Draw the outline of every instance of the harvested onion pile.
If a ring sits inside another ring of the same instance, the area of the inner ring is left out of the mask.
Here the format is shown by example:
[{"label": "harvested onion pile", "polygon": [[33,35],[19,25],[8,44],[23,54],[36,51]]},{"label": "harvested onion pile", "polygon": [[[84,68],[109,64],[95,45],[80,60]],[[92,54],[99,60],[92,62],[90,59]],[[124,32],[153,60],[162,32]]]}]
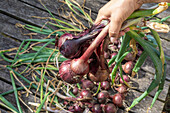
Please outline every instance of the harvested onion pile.
[{"label": "harvested onion pile", "polygon": [[[73,100],[73,96],[66,100],[63,98],[66,102],[68,99],[67,106],[68,110],[72,112],[83,112],[87,107],[91,111],[95,113],[100,113],[104,112],[109,113],[115,113],[119,107],[123,107],[123,101],[128,91],[130,79],[127,75],[131,75],[133,69],[137,59],[141,56],[143,49],[140,45],[137,44],[138,48],[138,54],[134,54],[131,47],[126,48],[128,52],[124,57],[122,61],[122,71],[117,71],[113,84],[113,79],[111,73],[115,66],[115,59],[118,55],[119,50],[122,48],[121,45],[122,41],[118,39],[115,43],[111,43],[108,39],[106,29],[109,23],[106,20],[101,22],[102,23],[98,25],[94,25],[89,29],[85,30],[77,35],[73,35],[68,33],[62,35],[58,41],[56,41],[60,51],[62,55],[70,59],[61,63],[59,70],[59,78],[68,83],[72,84],[73,87],[72,92],[75,96]],[[79,88],[78,88],[76,83],[79,83]],[[124,38],[126,37],[122,37],[122,39]],[[123,74],[122,72],[123,69]]]}]

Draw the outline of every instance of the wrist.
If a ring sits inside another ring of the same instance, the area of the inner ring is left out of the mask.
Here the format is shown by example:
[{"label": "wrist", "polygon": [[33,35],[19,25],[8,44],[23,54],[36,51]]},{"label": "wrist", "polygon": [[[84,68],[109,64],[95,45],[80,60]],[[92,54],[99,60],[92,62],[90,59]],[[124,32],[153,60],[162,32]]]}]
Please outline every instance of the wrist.
[{"label": "wrist", "polygon": [[169,0],[135,0],[138,1],[136,2],[140,4],[149,3],[154,3],[165,2],[169,2]]}]

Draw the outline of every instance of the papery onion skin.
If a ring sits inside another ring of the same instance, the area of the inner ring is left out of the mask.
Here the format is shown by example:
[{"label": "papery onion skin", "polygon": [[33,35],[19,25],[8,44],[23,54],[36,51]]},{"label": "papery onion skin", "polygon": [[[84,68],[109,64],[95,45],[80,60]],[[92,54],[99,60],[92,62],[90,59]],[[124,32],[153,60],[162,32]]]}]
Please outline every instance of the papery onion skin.
[{"label": "papery onion skin", "polygon": [[131,73],[134,66],[134,65],[133,61],[129,61],[127,62],[123,65],[122,66],[123,71],[127,74],[130,74]]},{"label": "papery onion skin", "polygon": [[69,33],[64,33],[66,34],[61,35],[59,41],[58,39],[58,44],[55,44],[58,46],[59,50],[60,48],[65,41],[69,39],[73,39],[73,35]]},{"label": "papery onion skin", "polygon": [[117,112],[117,108],[116,107],[113,103],[109,103],[105,105],[104,109],[105,113],[116,113]]},{"label": "papery onion skin", "polygon": [[83,76],[79,75],[78,75],[71,70],[70,66],[71,60],[67,60],[63,62],[62,63],[59,68],[59,74],[62,80],[65,80],[63,81],[67,82],[71,84],[74,84],[80,82]]},{"label": "papery onion skin", "polygon": [[109,72],[106,70],[98,69],[95,75],[92,73],[88,73],[88,76],[92,81],[99,82],[105,81],[109,76]]},{"label": "papery onion skin", "polygon": [[83,100],[91,100],[92,99],[92,95],[90,91],[88,90],[82,90],[80,93],[80,98]]},{"label": "papery onion skin", "polygon": [[90,41],[88,40],[92,41],[92,39],[94,39],[102,30],[105,26],[106,26],[107,22],[101,22],[100,24],[96,25],[94,25],[90,28],[82,32],[75,36],[75,35],[73,36],[72,34],[66,33],[61,36],[58,42],[58,46],[61,53],[64,57],[71,59],[75,58],[79,58],[83,53],[84,49],[83,51],[80,49],[83,49],[85,45],[85,49],[87,45],[89,46],[89,44],[87,43],[91,43],[87,41]]},{"label": "papery onion skin", "polygon": [[88,73],[89,71],[89,67],[90,69],[89,64],[88,62],[84,62],[82,59],[78,58],[79,59],[73,59],[71,62],[71,70],[75,73],[79,75],[84,75]]},{"label": "papery onion skin", "polygon": [[135,54],[134,56],[131,52],[127,54],[124,59],[127,61],[134,61],[135,59]]},{"label": "papery onion skin", "polygon": [[92,90],[94,87],[94,83],[92,81],[88,80],[82,80],[82,88],[84,89],[88,89]]},{"label": "papery onion skin", "polygon": [[107,102],[108,98],[110,97],[108,92],[106,91],[102,91],[98,94],[97,98],[99,103],[103,104]]},{"label": "papery onion skin", "polygon": [[104,81],[102,82],[101,83],[101,89],[106,90],[110,89],[110,83],[108,81]]},{"label": "papery onion skin", "polygon": [[123,99],[120,93],[118,93],[114,95],[113,94],[112,99],[113,103],[119,107],[122,107],[123,105]]},{"label": "papery onion skin", "polygon": [[94,106],[93,104],[92,112],[95,113],[102,113],[102,106],[101,108],[100,104],[95,104]]},{"label": "papery onion skin", "polygon": [[127,87],[124,85],[119,86],[118,88],[114,88],[120,93],[126,93],[127,91]]},{"label": "papery onion skin", "polygon": [[[130,78],[126,75],[123,75],[123,79],[127,82],[130,82]],[[122,83],[124,83],[122,79],[120,77],[120,83],[124,84]]]},{"label": "papery onion skin", "polygon": [[74,113],[81,113],[85,110],[79,106],[80,105],[75,104],[74,107]]},{"label": "papery onion skin", "polygon": [[73,94],[76,95],[78,94],[79,90],[77,87],[74,87],[73,90]]}]

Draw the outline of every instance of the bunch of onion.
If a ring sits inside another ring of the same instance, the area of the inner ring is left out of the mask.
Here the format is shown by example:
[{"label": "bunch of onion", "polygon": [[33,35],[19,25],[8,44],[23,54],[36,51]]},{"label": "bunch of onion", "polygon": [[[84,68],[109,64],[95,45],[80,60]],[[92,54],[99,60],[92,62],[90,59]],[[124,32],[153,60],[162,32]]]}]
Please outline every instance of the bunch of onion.
[{"label": "bunch of onion", "polygon": [[[73,60],[68,60],[62,63],[59,70],[60,77],[65,81],[72,84],[80,82],[81,78],[86,74],[88,74],[90,70],[93,70],[94,72],[94,69],[90,69],[91,67],[89,64],[90,60],[92,62],[90,63],[100,64],[97,66],[95,66],[99,69],[95,69],[95,73],[94,76],[95,78],[97,73],[97,75],[102,74],[96,78],[97,80],[95,81],[102,81],[106,80],[109,74],[108,68],[106,63],[105,63],[103,47],[104,39],[106,37],[108,30],[108,21],[104,21],[100,23],[102,24],[96,25],[82,33],[74,38],[73,35],[67,34],[63,34],[65,35],[61,36],[59,42],[58,40],[58,45],[59,49],[63,56],[64,56]],[[99,52],[95,49],[99,48]],[[91,40],[94,38],[95,38],[93,41]],[[91,55],[94,54],[96,55]]]}]

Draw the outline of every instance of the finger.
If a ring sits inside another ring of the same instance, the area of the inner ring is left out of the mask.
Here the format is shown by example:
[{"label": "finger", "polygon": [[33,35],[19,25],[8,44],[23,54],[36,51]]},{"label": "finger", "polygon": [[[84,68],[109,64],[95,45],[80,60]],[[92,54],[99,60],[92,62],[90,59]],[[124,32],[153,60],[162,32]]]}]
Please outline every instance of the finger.
[{"label": "finger", "polygon": [[121,19],[118,19],[112,16],[111,19],[111,21],[109,29],[109,35],[111,39],[116,38],[118,38],[118,36],[122,23]]},{"label": "finger", "polygon": [[102,20],[107,19],[109,18],[103,15],[101,15],[99,14],[96,19],[94,23],[97,24],[99,24]]}]

